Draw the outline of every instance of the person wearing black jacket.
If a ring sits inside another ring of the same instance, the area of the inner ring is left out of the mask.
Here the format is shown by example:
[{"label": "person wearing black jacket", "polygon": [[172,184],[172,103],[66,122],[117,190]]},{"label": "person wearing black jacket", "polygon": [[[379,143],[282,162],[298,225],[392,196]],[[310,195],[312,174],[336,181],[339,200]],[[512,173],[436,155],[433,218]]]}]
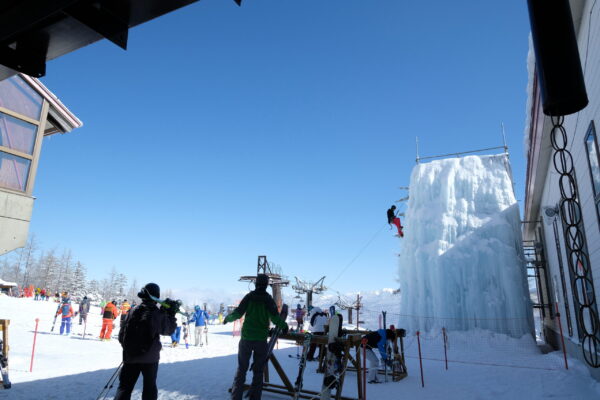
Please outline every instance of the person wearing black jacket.
[{"label": "person wearing black jacket", "polygon": [[158,335],[170,335],[175,331],[176,325],[175,314],[177,307],[165,308],[158,308],[156,303],[152,298],[160,298],[160,289],[158,285],[153,283],[147,283],[137,295],[142,299],[142,303],[131,310],[122,325],[119,334],[119,341],[123,348],[123,365],[119,377],[119,385],[114,400],[129,400],[140,373],[143,375],[143,383],[142,400],[157,400],[158,392],[156,382],[160,353],[162,346]]}]

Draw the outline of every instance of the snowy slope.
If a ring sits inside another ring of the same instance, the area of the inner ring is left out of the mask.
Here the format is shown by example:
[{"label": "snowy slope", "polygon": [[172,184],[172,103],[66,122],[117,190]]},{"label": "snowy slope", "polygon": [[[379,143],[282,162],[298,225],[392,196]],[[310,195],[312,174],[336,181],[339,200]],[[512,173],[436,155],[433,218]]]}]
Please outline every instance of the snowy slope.
[{"label": "snowy slope", "polygon": [[[438,359],[442,353],[435,338],[422,337],[422,348],[424,357],[425,388],[421,388],[415,336],[408,337],[405,343],[409,376],[401,382],[367,386],[369,399],[415,398],[424,399],[542,399],[548,397],[559,399],[600,398],[600,385],[589,377],[586,367],[574,360],[570,360],[570,370],[560,369],[561,354],[541,355],[530,341],[517,340],[506,336],[473,331],[466,334],[450,334],[449,356],[452,360],[447,371]],[[56,305],[24,299],[17,299],[0,296],[0,318],[10,318],[10,371],[14,388],[0,391],[0,399],[15,400],[80,400],[95,399],[120,362],[120,346],[116,341],[106,342],[83,340],[76,336],[67,337],[49,333]],[[163,348],[158,376],[159,400],[225,400],[236,369],[238,339],[231,336],[232,325],[210,326],[209,348]],[[297,373],[297,359],[287,357],[296,353],[296,347],[281,340],[275,353],[293,383]],[[305,375],[305,388],[317,390],[321,386],[322,376],[315,373],[316,363],[309,363]],[[28,372],[36,316],[41,318],[33,373]],[[350,371],[346,377],[344,395],[356,397],[356,375]],[[96,308],[90,328],[95,337],[99,331],[100,314]],[[519,367],[493,366],[493,362],[505,364],[510,360],[515,361],[516,354],[509,354],[518,350]],[[263,400],[286,399],[277,395],[264,393]],[[463,361],[470,355],[475,353],[480,363]],[[139,385],[132,399],[140,399]],[[483,346],[473,349],[474,339]],[[271,377],[275,375],[271,367]]]},{"label": "snowy slope", "polygon": [[476,156],[439,160],[415,166],[411,175],[410,194],[405,222],[406,228],[399,268],[401,292],[401,314],[409,316],[403,320],[403,325],[412,330],[429,330],[443,327],[465,330],[482,327],[497,332],[510,334],[516,337],[534,331],[522,251],[519,210],[514,195],[507,158],[503,155],[491,156]]}]

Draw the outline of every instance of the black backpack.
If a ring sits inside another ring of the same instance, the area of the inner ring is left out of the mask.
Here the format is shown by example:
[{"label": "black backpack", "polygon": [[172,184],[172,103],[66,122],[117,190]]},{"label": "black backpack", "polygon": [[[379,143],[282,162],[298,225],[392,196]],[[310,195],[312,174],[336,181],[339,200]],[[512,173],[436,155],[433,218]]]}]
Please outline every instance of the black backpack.
[{"label": "black backpack", "polygon": [[121,328],[119,335],[119,340],[125,353],[130,356],[139,356],[144,354],[149,351],[154,339],[152,331],[152,310],[143,304],[130,311],[130,314]]}]

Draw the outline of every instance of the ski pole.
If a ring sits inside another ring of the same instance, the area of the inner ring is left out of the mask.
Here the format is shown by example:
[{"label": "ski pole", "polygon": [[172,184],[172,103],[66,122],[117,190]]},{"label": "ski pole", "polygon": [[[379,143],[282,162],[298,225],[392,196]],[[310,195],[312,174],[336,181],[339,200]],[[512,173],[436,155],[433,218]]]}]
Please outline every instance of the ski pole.
[{"label": "ski pole", "polygon": [[31,359],[30,366],[30,372],[32,372],[33,363],[35,350],[36,341],[37,333],[38,328],[39,318],[36,318],[35,320],[36,324],[34,334],[34,338],[33,342]]},{"label": "ski pole", "polygon": [[96,400],[105,399],[107,398],[109,392],[112,388],[114,384],[114,383],[118,377],[118,374],[121,369],[123,365],[122,361],[115,371],[104,386],[102,390],[96,399]]},{"label": "ski pole", "polygon": [[420,331],[418,331],[416,332],[418,344],[419,358],[420,365],[421,379],[422,387],[424,387],[424,379],[423,375],[422,358],[421,350],[420,337]]}]

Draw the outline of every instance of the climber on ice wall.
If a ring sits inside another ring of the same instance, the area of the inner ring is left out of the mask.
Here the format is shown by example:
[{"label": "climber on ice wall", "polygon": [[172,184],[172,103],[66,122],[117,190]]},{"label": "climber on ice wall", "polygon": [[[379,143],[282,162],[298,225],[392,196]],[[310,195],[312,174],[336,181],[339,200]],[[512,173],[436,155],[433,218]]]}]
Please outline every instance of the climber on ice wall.
[{"label": "climber on ice wall", "polygon": [[395,214],[396,206],[392,205],[390,209],[387,210],[388,225],[389,224],[393,224],[397,227],[398,231],[398,235],[399,237],[403,237],[403,226],[401,225],[400,218]]}]

